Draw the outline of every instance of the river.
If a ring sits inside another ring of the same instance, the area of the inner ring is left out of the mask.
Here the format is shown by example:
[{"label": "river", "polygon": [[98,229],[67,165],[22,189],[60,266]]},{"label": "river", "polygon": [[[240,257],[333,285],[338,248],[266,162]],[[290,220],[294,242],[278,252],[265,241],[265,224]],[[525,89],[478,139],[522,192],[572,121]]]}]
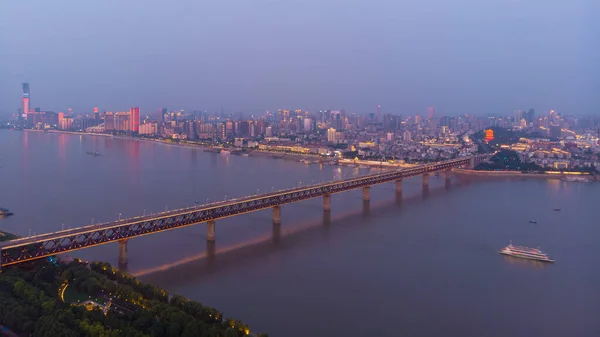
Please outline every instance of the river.
[{"label": "river", "polygon": [[[431,177],[429,189],[423,191],[420,178],[406,179],[401,196],[396,195],[394,183],[372,187],[370,204],[363,203],[361,190],[333,195],[331,216],[324,215],[320,198],[283,206],[281,227],[273,229],[269,210],[217,221],[215,246],[207,246],[205,224],[133,239],[128,244],[129,264],[126,269],[146,281],[214,307],[250,325],[253,330],[279,337],[332,336],[600,336],[600,270],[600,252],[597,246],[600,228],[595,209],[600,198],[600,185],[520,178],[472,178],[461,176],[446,185],[442,177]],[[0,206],[12,210],[16,215],[0,220],[0,229],[22,235],[52,231],[146,213],[229,198],[298,185],[365,174],[368,170],[306,164],[267,157],[224,156],[176,146],[116,138],[0,130]],[[558,262],[551,265],[505,258],[496,252],[511,241],[516,244],[541,247]],[[117,244],[109,244],[72,253],[79,257],[117,264]],[[100,156],[86,154],[97,151]]]}]

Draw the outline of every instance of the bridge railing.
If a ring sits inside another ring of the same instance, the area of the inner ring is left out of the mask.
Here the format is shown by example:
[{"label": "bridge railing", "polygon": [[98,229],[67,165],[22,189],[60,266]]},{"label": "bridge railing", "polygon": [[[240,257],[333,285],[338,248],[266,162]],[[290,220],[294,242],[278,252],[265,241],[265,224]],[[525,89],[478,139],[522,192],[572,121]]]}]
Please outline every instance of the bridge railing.
[{"label": "bridge railing", "polygon": [[470,160],[470,156],[449,161],[428,164],[407,168],[402,168],[388,171],[381,173],[375,173],[334,181],[323,183],[319,183],[283,189],[262,194],[256,194],[245,197],[212,202],[207,204],[198,205],[145,215],[126,218],[119,220],[89,225],[26,237],[13,240],[4,243],[0,246],[5,246],[42,240],[45,238],[51,238],[71,235],[73,234],[127,225],[140,222],[145,220],[158,219],[198,211],[211,209],[245,202],[249,200],[270,198],[269,197],[285,195],[291,193],[316,189],[333,187],[340,183],[360,181],[366,179],[394,176],[400,174],[409,176],[422,174],[423,172],[435,170],[440,166],[451,166],[458,162],[462,162]]}]

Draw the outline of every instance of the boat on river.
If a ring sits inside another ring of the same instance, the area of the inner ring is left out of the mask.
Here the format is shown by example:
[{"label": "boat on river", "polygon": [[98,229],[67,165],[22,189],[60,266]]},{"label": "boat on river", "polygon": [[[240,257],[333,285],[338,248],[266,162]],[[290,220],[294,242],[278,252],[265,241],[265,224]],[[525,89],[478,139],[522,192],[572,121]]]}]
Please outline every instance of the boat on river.
[{"label": "boat on river", "polygon": [[516,246],[511,243],[498,252],[504,255],[520,258],[538,261],[554,263],[556,261],[548,257],[548,255],[538,248],[532,248],[521,246]]},{"label": "boat on river", "polygon": [[13,213],[9,210],[4,208],[0,208],[0,217],[9,216],[13,215]]}]

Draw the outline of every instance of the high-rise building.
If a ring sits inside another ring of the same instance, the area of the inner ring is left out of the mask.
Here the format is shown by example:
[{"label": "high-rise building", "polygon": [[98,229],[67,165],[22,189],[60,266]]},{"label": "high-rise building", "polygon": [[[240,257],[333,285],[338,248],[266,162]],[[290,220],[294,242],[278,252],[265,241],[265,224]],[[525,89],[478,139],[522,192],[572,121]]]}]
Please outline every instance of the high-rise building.
[{"label": "high-rise building", "polygon": [[431,106],[428,107],[427,115],[427,119],[432,119],[435,115],[435,107]]},{"label": "high-rise building", "polygon": [[131,114],[127,112],[117,112],[114,117],[115,119],[115,130],[118,131],[124,132],[131,131],[130,128],[131,124],[130,120]]},{"label": "high-rise building", "polygon": [[515,110],[514,113],[514,124],[520,124],[520,122],[522,118],[523,112],[520,110]]},{"label": "high-rise building", "polygon": [[309,118],[305,118],[303,122],[303,128],[305,132],[310,132],[312,129],[312,120]]},{"label": "high-rise building", "polygon": [[534,109],[529,109],[528,111],[526,120],[528,124],[529,124],[533,123],[535,116],[535,114]]},{"label": "high-rise building", "polygon": [[59,129],[63,129],[64,121],[64,112],[59,112],[58,114],[58,118],[57,125]]},{"label": "high-rise building", "polygon": [[161,113],[161,117],[160,122],[165,122],[165,117],[168,113],[168,109],[166,108],[162,108]]},{"label": "high-rise building", "polygon": [[129,131],[137,133],[138,131],[139,133],[140,117],[140,108],[138,107],[133,107],[130,109],[130,113],[129,122],[130,122]]},{"label": "high-rise building", "polygon": [[94,107],[93,112],[94,120],[94,124],[97,125],[100,123],[100,115],[98,107]]},{"label": "high-rise building", "polygon": [[30,88],[29,83],[22,83],[22,113],[21,117],[24,119],[27,119],[27,114],[29,113],[30,107]]},{"label": "high-rise building", "polygon": [[327,141],[330,142],[335,142],[336,140],[336,129],[334,128],[329,128],[327,131]]}]

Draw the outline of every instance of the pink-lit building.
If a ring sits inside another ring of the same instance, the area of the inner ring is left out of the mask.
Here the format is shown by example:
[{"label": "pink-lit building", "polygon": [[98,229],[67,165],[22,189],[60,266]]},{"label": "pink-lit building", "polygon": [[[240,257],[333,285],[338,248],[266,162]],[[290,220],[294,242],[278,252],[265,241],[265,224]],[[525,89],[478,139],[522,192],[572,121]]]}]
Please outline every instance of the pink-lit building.
[{"label": "pink-lit building", "polygon": [[30,111],[30,90],[29,83],[23,83],[22,86],[22,118],[27,119],[27,115]]},{"label": "pink-lit building", "polygon": [[139,132],[140,122],[140,108],[138,107],[132,107],[130,110],[130,116],[129,120],[130,124],[129,131],[135,132]]}]

